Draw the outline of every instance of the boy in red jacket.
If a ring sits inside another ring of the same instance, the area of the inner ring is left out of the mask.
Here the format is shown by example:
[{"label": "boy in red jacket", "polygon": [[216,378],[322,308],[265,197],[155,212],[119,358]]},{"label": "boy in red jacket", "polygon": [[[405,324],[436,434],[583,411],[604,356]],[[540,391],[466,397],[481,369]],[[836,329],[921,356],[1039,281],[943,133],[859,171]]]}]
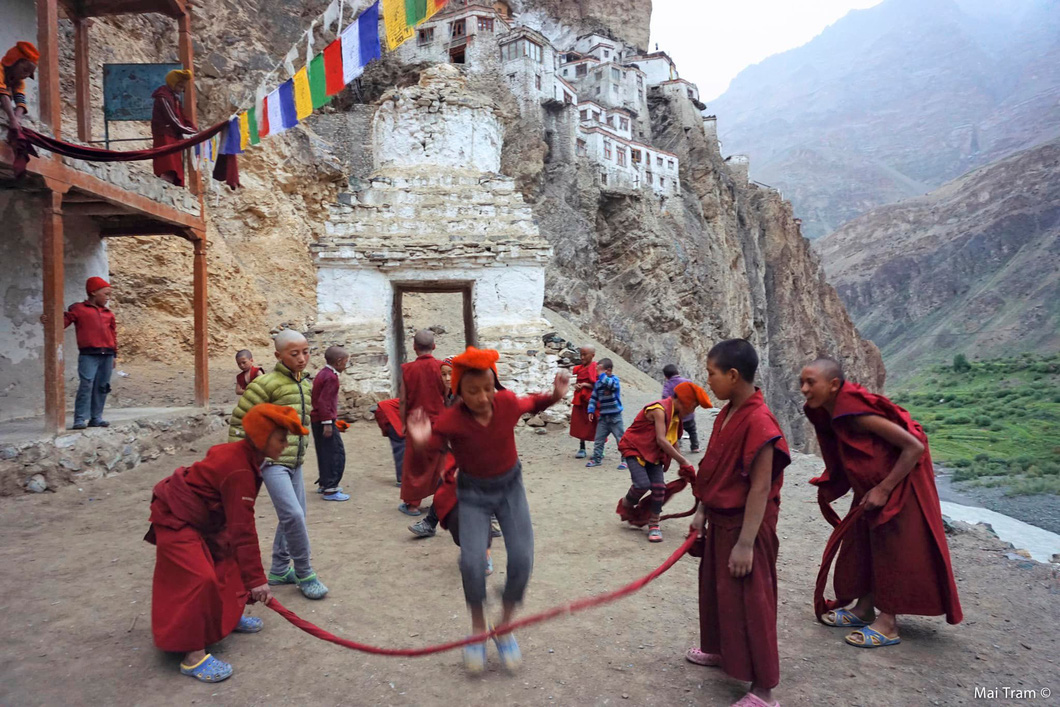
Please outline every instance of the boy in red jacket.
[{"label": "boy in red jacket", "polygon": [[325,351],[326,367],[318,372],[312,386],[311,399],[311,425],[319,472],[317,481],[318,491],[325,501],[341,502],[349,500],[350,496],[344,493],[339,485],[345,470],[346,456],[343,441],[336,427],[339,423],[337,411],[340,386],[339,376],[347,367],[350,357],[342,347],[332,346]]},{"label": "boy in red jacket", "polygon": [[687,651],[686,658],[697,665],[720,666],[728,675],[751,684],[749,692],[733,706],[745,707],[776,706],[771,693],[780,680],[776,625],[777,607],[776,559],[779,545],[776,530],[784,471],[791,459],[782,431],[754,382],[759,359],[751,343],[739,339],[720,342],[708,354],[708,384],[717,397],[728,401],[716,418],[705,456],[701,460],[694,488],[699,504],[692,526],[704,540],[699,576],[700,646]]},{"label": "boy in red jacket", "polygon": [[103,420],[102,416],[107,396],[111,390],[110,381],[117,350],[116,337],[116,320],[113,313],[107,306],[112,290],[108,282],[99,277],[90,277],[86,283],[87,300],[71,305],[64,314],[64,328],[74,324],[79,352],[78,364],[79,386],[75,400],[74,429],[84,429],[88,427],[108,427],[109,423]]}]

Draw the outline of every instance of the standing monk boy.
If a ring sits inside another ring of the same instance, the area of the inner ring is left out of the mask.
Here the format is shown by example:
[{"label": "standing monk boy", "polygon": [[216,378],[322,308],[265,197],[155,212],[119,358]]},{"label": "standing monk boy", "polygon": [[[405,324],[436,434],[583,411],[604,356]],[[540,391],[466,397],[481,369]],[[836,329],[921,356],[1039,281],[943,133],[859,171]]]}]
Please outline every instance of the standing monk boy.
[{"label": "standing monk boy", "polygon": [[699,505],[692,525],[704,542],[699,574],[700,646],[686,652],[686,658],[697,665],[720,666],[728,675],[751,684],[749,692],[734,704],[743,707],[775,705],[771,692],[779,682],[779,658],[777,640],[777,583],[776,564],[779,544],[776,532],[784,470],[790,463],[790,454],[777,420],[766,405],[761,391],[753,385],[759,359],[752,345],[744,340],[728,340],[715,345],[708,354],[708,384],[718,398],[729,401],[717,416],[705,455],[700,463],[694,489]]},{"label": "standing monk boy", "polygon": [[339,375],[345,371],[349,361],[349,354],[340,346],[331,346],[325,352],[326,366],[318,372],[312,387],[312,411],[311,415],[313,439],[318,463],[318,493],[322,494],[325,501],[344,502],[350,498],[339,485],[344,473],[346,461],[345,449],[340,435],[345,424],[338,419],[338,401],[340,389]]},{"label": "standing monk boy", "polygon": [[[872,394],[859,385],[846,381],[838,361],[821,357],[802,369],[800,384],[806,403],[803,410],[815,427],[826,466],[823,475],[810,481],[818,487],[818,500],[825,518],[836,527],[839,518],[829,504],[853,489],[853,502],[846,521],[833,532],[827,546],[814,598],[819,621],[830,626],[856,629],[844,639],[851,645],[869,649],[898,644],[897,614],[910,614],[930,616],[945,615],[949,624],[960,623],[962,616],[947,546],[927,438],[921,426],[904,410],[881,395]],[[834,575],[835,601],[823,600],[824,579],[838,549]],[[851,609],[842,608],[856,601]]]},{"label": "standing monk boy", "polygon": [[262,630],[261,618],[242,616],[247,600],[268,603],[272,597],[262,566],[254,514],[255,503],[262,481],[260,466],[267,456],[280,456],[287,443],[287,433],[306,434],[294,409],[270,404],[258,404],[243,417],[246,438],[241,441],[213,446],[202,461],[177,470],[154,486],[151,504],[150,527],[145,540],[157,546],[152,596],[152,630],[156,646],[162,650],[182,653],[181,672],[204,682],[218,682],[232,676],[232,666],[208,654],[205,649],[233,632],[252,633]]},{"label": "standing monk boy", "polygon": [[[306,520],[306,499],[302,468],[308,446],[308,433],[289,434],[286,446],[280,455],[269,455],[262,468],[262,477],[279,519],[273,546],[272,565],[267,579],[271,585],[296,584],[303,595],[310,599],[322,599],[329,591],[312,570],[310,545]],[[305,371],[309,358],[309,344],[303,335],[288,329],[280,332],[274,340],[277,363],[273,371],[252,380],[230,417],[229,441],[238,441],[247,435],[242,421],[249,410],[260,403],[272,403],[293,408],[304,427],[311,423],[311,382]]]},{"label": "standing monk boy", "polygon": [[74,324],[79,352],[78,363],[79,385],[75,400],[74,423],[72,429],[78,430],[88,427],[108,427],[109,423],[102,418],[107,397],[111,389],[110,381],[117,352],[116,329],[116,317],[107,306],[112,292],[109,283],[100,277],[90,277],[86,282],[87,300],[71,305],[64,314],[64,328]]},{"label": "standing monk boy", "polygon": [[[446,393],[441,372],[441,362],[433,356],[435,345],[434,333],[429,330],[420,330],[415,333],[413,345],[417,358],[413,362],[402,364],[402,380],[399,394],[402,425],[406,429],[410,413],[421,408],[433,424],[445,408]],[[401,500],[397,510],[411,516],[421,516],[420,504],[424,498],[432,496],[440,481],[445,456],[433,449],[406,449],[403,461],[403,471],[401,481]]]},{"label": "standing monk boy", "polygon": [[594,361],[595,349],[591,346],[585,346],[579,349],[580,365],[574,366],[571,373],[575,376],[570,428],[570,435],[580,441],[580,447],[574,458],[582,459],[586,457],[586,441],[595,441],[597,426],[597,421],[589,415],[588,408],[598,376],[597,365]]}]

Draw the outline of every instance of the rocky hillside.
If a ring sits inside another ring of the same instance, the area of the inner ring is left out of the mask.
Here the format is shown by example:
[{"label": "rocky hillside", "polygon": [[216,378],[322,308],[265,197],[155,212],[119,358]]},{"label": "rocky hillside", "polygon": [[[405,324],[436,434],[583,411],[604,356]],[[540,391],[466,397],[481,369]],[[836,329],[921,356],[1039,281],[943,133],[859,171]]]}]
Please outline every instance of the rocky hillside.
[{"label": "rocky hillside", "polygon": [[510,3],[514,11],[524,13],[523,21],[536,27],[553,30],[550,35],[561,33],[568,27],[578,34],[601,29],[609,31],[618,39],[644,49],[648,47],[652,0],[516,0]]},{"label": "rocky hillside", "polygon": [[1007,356],[1017,352],[1054,352],[1060,349],[1060,173],[1060,140],[1055,140],[977,170],[925,196],[873,210],[817,243],[829,277],[863,333],[881,346],[893,373],[907,374],[928,363],[949,361],[955,353],[984,357]]},{"label": "rocky hillside", "polygon": [[820,237],[874,207],[923,194],[968,171],[1060,135],[1060,9],[1055,0],[886,0],[874,8],[852,12],[806,45],[772,57],[741,72],[724,95],[711,103],[726,153],[749,153],[753,178],[781,189],[792,202],[809,238]]}]

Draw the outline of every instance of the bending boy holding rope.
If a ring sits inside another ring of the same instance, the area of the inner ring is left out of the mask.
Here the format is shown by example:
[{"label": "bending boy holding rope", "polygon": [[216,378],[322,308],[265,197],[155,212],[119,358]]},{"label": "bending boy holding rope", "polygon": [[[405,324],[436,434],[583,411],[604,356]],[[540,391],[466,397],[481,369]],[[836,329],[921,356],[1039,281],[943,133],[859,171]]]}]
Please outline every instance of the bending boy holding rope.
[{"label": "bending boy holding rope", "polygon": [[[418,450],[440,449],[447,443],[461,472],[457,477],[458,516],[461,546],[460,564],[465,597],[471,613],[473,635],[487,631],[484,607],[486,596],[486,552],[489,540],[491,515],[496,515],[505,538],[508,560],[501,623],[506,624],[512,621],[517,604],[522,601],[533,565],[533,531],[522,478],[522,469],[515,443],[514,429],[523,413],[540,413],[563,398],[568,390],[570,377],[565,370],[557,374],[552,392],[524,397],[517,396],[500,385],[496,369],[499,352],[468,347],[465,353],[453,358],[452,389],[459,402],[443,412],[433,424],[423,410],[409,413],[406,431],[408,441]],[[515,636],[509,633],[494,638],[501,661],[508,670],[517,667],[522,657]],[[483,672],[486,664],[486,643],[476,643],[464,647],[464,663],[471,673]]]}]

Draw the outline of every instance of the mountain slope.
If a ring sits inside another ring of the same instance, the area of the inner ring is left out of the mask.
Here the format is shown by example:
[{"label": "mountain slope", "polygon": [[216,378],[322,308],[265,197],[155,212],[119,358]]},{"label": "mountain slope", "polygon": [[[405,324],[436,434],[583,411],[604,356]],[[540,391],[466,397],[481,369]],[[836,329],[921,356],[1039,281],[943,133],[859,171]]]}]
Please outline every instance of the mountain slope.
[{"label": "mountain slope", "polygon": [[753,178],[780,188],[792,202],[809,238],[821,237],[873,207],[919,195],[969,170],[1060,135],[1060,4],[1055,0],[1013,0],[1002,5],[986,0],[887,0],[872,9],[851,12],[807,45],[770,58],[741,72],[724,95],[711,103],[710,110],[719,115],[719,129],[726,153],[749,153]]},{"label": "mountain slope", "polygon": [[971,356],[1001,356],[1020,351],[1060,351],[1060,184],[1060,140],[1053,140],[975,171],[923,197],[873,210],[816,243],[830,281],[834,284],[861,332],[881,346],[891,372],[902,376],[927,363],[945,361],[958,352]]}]

